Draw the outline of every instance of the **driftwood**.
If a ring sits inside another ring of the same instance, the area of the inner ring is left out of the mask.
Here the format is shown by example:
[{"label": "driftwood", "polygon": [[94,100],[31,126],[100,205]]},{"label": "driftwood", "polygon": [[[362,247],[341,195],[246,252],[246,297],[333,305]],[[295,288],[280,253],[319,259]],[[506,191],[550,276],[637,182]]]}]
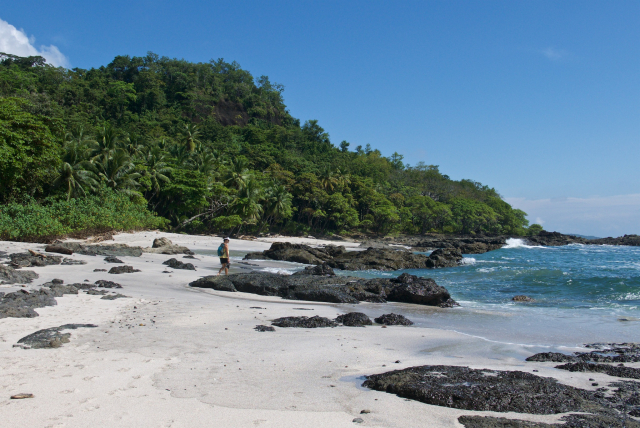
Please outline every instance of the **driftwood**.
[{"label": "driftwood", "polygon": [[28,252],[32,255],[37,257],[46,258],[48,257],[45,254],[39,253],[33,250],[29,249],[28,248]]},{"label": "driftwood", "polygon": [[211,207],[204,212],[196,215],[184,221],[173,229],[176,231],[182,228],[188,224],[199,218],[204,217],[212,216],[217,212],[224,208],[227,208],[231,203],[224,203],[220,201],[211,201]]}]

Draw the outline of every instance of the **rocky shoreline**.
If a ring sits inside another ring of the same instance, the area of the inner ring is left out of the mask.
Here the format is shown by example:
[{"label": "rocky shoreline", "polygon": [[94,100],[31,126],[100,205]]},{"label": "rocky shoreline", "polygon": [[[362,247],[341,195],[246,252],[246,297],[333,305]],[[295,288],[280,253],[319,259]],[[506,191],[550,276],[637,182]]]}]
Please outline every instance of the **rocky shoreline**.
[{"label": "rocky shoreline", "polygon": [[267,296],[278,296],[284,299],[353,304],[361,302],[385,303],[391,301],[449,308],[458,305],[451,297],[448,291],[430,278],[421,278],[405,273],[396,278],[381,278],[367,279],[345,276],[336,276],[327,263],[309,268],[291,275],[284,275],[265,272],[255,272],[243,274],[231,274],[227,276],[209,275],[192,282],[189,287],[206,288],[229,292],[243,292]]},{"label": "rocky shoreline", "polygon": [[403,269],[429,269],[459,266],[462,262],[462,253],[456,249],[438,249],[428,256],[414,253],[405,249],[395,248],[378,248],[370,247],[363,251],[349,251],[343,246],[328,245],[324,247],[315,248],[308,245],[283,242],[274,242],[269,249],[262,252],[250,253],[245,256],[243,260],[268,260],[287,261],[315,265],[326,265],[331,268],[354,271],[369,270],[391,271]]}]

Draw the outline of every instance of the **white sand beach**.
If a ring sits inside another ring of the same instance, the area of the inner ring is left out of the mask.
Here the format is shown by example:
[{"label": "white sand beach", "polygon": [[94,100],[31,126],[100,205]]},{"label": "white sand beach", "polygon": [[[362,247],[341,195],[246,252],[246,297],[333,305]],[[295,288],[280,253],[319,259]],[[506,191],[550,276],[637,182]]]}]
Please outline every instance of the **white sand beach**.
[{"label": "white sand beach", "polygon": [[[417,365],[438,364],[525,371],[558,378],[563,383],[594,390],[587,378],[605,379],[610,377],[599,373],[579,374],[553,369],[554,363],[526,363],[519,356],[502,353],[498,344],[445,330],[396,326],[344,327],[311,329],[277,328],[275,332],[256,332],[253,327],[281,316],[316,315],[331,317],[354,310],[366,312],[368,303],[356,305],[293,301],[255,295],[190,288],[188,283],[202,276],[215,274],[220,266],[215,252],[221,238],[150,232],[115,235],[113,242],[149,247],[155,238],[166,237],[199,253],[210,251],[210,255],[196,254],[196,271],[168,269],[162,262],[173,256],[145,253],[140,257],[119,258],[142,272],[117,275],[93,271],[111,267],[102,258],[75,254],[69,257],[88,262],[84,265],[24,268],[39,273],[39,278],[26,286],[0,285],[0,291],[7,292],[19,289],[37,289],[40,284],[58,277],[66,284],[104,279],[124,285],[117,291],[131,297],[110,301],[82,293],[57,298],[58,305],[39,309],[37,318],[0,318],[0,427],[345,427],[360,426],[389,427],[460,427],[458,415],[491,414],[433,406],[361,387],[363,376]],[[99,327],[71,330],[71,341],[56,349],[24,349],[14,346],[20,338],[41,329],[59,326],[68,323],[93,323]],[[337,244],[333,241],[281,237],[256,240],[231,240],[231,252],[263,251],[274,241],[301,242],[314,245]],[[0,256],[31,249],[43,252],[44,245],[0,241]],[[561,415],[548,416],[492,413],[499,416],[547,422],[557,421]],[[30,392],[34,398],[12,401],[11,395]],[[255,267],[232,263],[232,273]],[[339,242],[353,248],[359,243]]]}]

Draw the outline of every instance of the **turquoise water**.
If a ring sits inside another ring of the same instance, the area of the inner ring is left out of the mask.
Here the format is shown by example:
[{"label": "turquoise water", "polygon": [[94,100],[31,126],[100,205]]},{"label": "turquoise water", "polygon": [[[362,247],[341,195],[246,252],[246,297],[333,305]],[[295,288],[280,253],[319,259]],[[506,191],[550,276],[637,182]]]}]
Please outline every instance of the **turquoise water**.
[{"label": "turquoise water", "polygon": [[[640,247],[578,245],[555,247],[538,247],[526,246],[519,240],[509,240],[509,244],[504,248],[479,255],[465,255],[465,264],[460,267],[432,270],[405,270],[414,275],[433,278],[439,284],[446,287],[461,307],[450,310],[392,304],[400,312],[410,317],[421,326],[442,328],[501,342],[541,345],[559,345],[574,346],[590,342],[605,342],[640,341]],[[346,271],[340,273],[369,277],[383,277],[396,276],[405,271],[389,273],[371,271],[359,273]],[[512,296],[523,294],[535,299],[534,303],[516,303],[511,301]],[[380,307],[373,311],[389,311]]]}]

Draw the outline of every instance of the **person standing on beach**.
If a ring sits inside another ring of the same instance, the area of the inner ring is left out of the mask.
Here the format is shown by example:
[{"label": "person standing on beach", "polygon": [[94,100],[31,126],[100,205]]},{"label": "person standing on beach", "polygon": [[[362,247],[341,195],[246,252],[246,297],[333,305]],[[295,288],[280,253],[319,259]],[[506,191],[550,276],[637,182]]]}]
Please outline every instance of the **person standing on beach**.
[{"label": "person standing on beach", "polygon": [[218,273],[219,276],[224,268],[225,275],[228,275],[229,267],[230,266],[229,259],[229,250],[228,246],[229,242],[229,238],[224,238],[223,243],[219,246],[218,250],[218,254],[220,258],[221,267]]}]

